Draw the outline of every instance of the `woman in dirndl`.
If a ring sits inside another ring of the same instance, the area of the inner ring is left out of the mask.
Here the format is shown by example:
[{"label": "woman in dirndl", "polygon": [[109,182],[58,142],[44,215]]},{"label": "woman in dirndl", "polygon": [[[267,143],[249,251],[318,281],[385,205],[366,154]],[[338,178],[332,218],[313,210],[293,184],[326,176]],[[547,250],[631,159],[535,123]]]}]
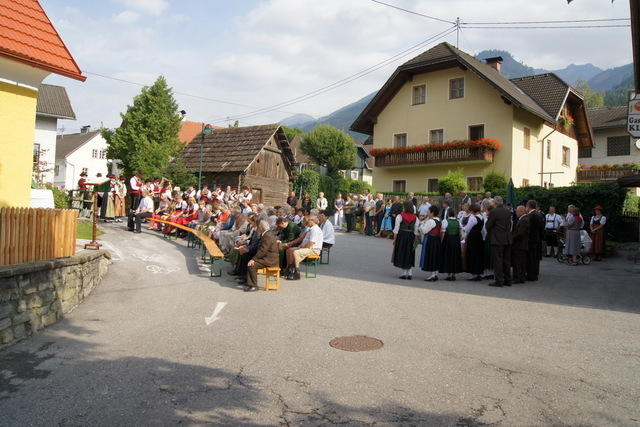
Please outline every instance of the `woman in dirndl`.
[{"label": "woman in dirndl", "polygon": [[461,237],[462,229],[453,208],[448,208],[448,218],[444,219],[442,223],[441,233],[443,237],[442,244],[442,253],[441,264],[439,270],[440,273],[446,273],[448,277],[444,279],[451,282],[456,280],[455,275],[463,271],[461,249]]},{"label": "woman in dirndl", "polygon": [[595,261],[602,261],[602,258],[605,252],[605,237],[604,228],[607,219],[603,214],[603,209],[599,205],[594,208],[595,214],[590,221],[590,227],[592,242],[591,251],[595,256]]},{"label": "woman in dirndl", "polygon": [[392,261],[395,267],[402,269],[402,274],[399,278],[405,280],[412,280],[412,269],[415,264],[415,249],[416,237],[419,233],[418,227],[419,223],[418,217],[413,213],[414,207],[412,201],[405,201],[403,205],[403,213],[396,216],[394,231]]},{"label": "woman in dirndl", "polygon": [[484,225],[484,221],[480,211],[480,207],[475,204],[469,207],[470,214],[464,227],[465,234],[466,268],[466,272],[472,274],[471,281],[481,281],[484,270],[484,243],[482,235],[482,230]]},{"label": "woman in dirndl", "polygon": [[441,223],[438,217],[439,210],[437,206],[433,205],[429,207],[426,220],[421,221],[419,228],[420,232],[423,236],[422,241],[422,248],[420,258],[420,266],[423,271],[432,273],[425,281],[434,282],[438,280],[438,272],[441,262]]},{"label": "woman in dirndl", "polygon": [[481,201],[481,208],[484,225],[483,223],[482,235],[483,237],[484,261],[484,272],[483,279],[494,279],[493,265],[491,259],[491,246],[490,241],[486,227],[487,222],[490,211],[494,208],[494,204],[492,200],[488,199]]},{"label": "woman in dirndl", "polygon": [[572,257],[571,265],[576,266],[577,264],[577,257],[580,252],[582,244],[581,239],[580,232],[584,224],[584,220],[580,214],[580,209],[574,206],[569,206],[569,212],[564,222],[565,230],[565,254]]}]

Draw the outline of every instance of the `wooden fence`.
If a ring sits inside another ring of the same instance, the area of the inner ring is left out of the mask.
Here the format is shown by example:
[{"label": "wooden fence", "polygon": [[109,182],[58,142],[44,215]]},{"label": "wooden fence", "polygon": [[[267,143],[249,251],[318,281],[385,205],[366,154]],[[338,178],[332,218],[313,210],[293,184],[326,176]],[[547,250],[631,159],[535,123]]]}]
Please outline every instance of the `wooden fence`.
[{"label": "wooden fence", "polygon": [[0,265],[16,264],[53,258],[73,256],[76,248],[77,218],[78,211],[76,210],[18,208],[4,207],[0,209]]}]

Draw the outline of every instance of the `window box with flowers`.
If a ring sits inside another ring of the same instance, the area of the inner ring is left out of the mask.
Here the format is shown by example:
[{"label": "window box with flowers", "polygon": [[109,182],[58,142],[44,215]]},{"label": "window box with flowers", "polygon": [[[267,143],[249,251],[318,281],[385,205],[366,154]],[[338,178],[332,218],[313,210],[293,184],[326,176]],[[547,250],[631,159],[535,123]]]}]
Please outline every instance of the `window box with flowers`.
[{"label": "window box with flowers", "polygon": [[446,142],[443,144],[429,144],[390,148],[374,149],[370,150],[370,154],[375,157],[375,167],[401,166],[427,164],[462,162],[468,161],[493,162],[494,158],[494,152],[500,148],[500,143],[496,140],[486,138],[478,140],[455,140]]},{"label": "window box with flowers", "polygon": [[558,123],[562,126],[565,131],[566,132],[567,132],[573,127],[575,123],[575,119],[568,113],[563,113],[558,119]]},{"label": "window box with flowers", "polygon": [[577,169],[577,182],[583,182],[611,181],[622,177],[636,174],[640,172],[640,164],[630,163],[624,163],[622,164],[608,164],[590,165],[582,164]]}]

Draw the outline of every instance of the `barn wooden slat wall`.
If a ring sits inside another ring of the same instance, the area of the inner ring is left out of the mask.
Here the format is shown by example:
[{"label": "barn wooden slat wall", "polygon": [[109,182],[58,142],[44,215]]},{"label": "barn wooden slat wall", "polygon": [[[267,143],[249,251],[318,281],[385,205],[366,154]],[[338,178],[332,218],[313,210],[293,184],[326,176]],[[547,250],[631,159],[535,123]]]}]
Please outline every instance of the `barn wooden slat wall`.
[{"label": "barn wooden slat wall", "polygon": [[77,210],[43,209],[3,207],[0,211],[0,265],[8,265],[41,260],[51,258],[74,256],[76,247],[75,243],[77,228]]}]

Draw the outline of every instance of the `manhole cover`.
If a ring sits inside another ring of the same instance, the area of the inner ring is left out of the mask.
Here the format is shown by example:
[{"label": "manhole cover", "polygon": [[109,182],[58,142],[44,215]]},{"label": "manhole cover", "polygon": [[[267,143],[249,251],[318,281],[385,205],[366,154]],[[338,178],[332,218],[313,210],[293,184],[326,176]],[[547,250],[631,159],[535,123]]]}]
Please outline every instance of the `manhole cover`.
[{"label": "manhole cover", "polygon": [[353,352],[376,350],[382,348],[384,344],[381,340],[365,336],[349,336],[345,337],[341,337],[335,338],[329,342],[331,347],[341,350]]}]

